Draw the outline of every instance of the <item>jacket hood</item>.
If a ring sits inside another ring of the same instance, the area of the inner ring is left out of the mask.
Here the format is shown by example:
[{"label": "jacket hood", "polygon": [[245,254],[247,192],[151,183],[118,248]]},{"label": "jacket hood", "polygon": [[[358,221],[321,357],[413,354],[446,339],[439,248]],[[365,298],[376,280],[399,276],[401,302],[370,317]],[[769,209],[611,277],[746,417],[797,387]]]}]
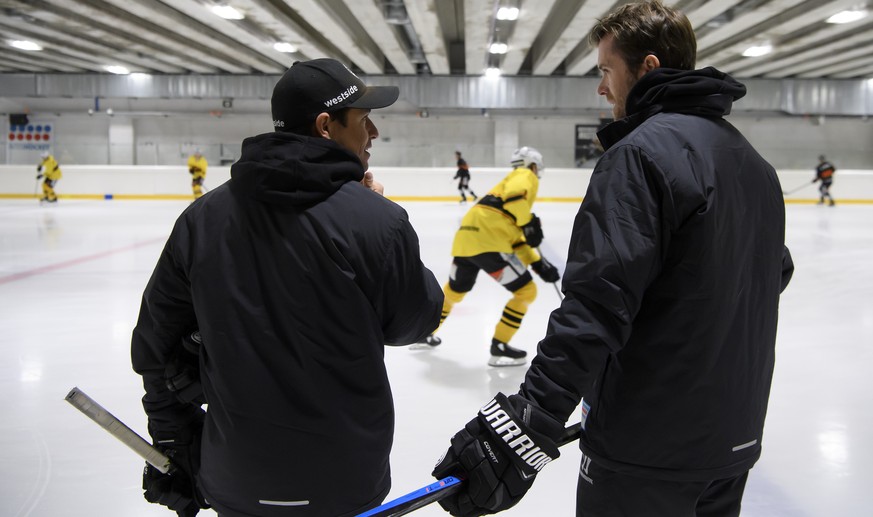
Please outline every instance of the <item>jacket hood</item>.
[{"label": "jacket hood", "polygon": [[656,68],[642,77],[629,93],[627,101],[626,112],[631,115],[654,105],[659,105],[663,107],[662,111],[683,112],[708,116],[723,116],[730,113],[732,103],[745,95],[746,87],[726,74],[712,67],[697,70],[681,70],[665,68]]},{"label": "jacket hood", "polygon": [[726,74],[712,67],[696,70],[682,70],[666,68],[657,68],[644,75],[632,88],[628,95],[626,109],[627,116],[607,126],[597,134],[604,148],[608,148],[626,135],[645,120],[659,112],[674,112],[709,117],[722,117],[730,113],[733,102],[743,97],[746,93],[746,87]]},{"label": "jacket hood", "polygon": [[311,205],[328,197],[349,181],[360,181],[364,175],[363,166],[355,155],[332,140],[280,132],[270,132],[243,140],[241,157],[231,168],[231,181],[234,186],[265,202],[286,205]]}]

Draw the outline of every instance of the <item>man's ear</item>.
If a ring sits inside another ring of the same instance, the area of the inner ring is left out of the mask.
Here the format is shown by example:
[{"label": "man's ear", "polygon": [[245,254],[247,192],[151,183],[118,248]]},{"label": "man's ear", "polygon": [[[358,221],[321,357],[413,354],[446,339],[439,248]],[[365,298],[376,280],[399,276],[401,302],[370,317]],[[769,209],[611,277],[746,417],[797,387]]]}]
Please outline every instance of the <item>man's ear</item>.
[{"label": "man's ear", "polygon": [[316,117],[314,125],[315,136],[321,136],[319,137],[330,139],[329,128],[330,116],[327,112],[322,112]]},{"label": "man's ear", "polygon": [[645,57],[642,66],[642,73],[644,74],[656,68],[660,67],[660,61],[658,57],[654,54],[650,54]]}]

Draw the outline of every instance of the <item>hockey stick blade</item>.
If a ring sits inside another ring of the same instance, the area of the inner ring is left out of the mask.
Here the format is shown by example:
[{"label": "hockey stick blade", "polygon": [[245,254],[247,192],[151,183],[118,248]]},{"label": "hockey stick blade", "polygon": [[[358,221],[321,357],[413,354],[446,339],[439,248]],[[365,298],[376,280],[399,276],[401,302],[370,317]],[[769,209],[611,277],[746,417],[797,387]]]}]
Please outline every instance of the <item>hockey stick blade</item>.
[{"label": "hockey stick blade", "polygon": [[[409,493],[361,514],[355,517],[398,517],[409,513],[422,507],[461,491],[463,480],[453,476],[449,476],[431,484]],[[559,448],[580,438],[581,431],[581,421],[565,429],[558,443]]]},{"label": "hockey stick blade", "polygon": [[156,449],[139,435],[106,410],[102,406],[76,387],[73,387],[64,399],[135,452],[161,473],[169,473],[173,467],[168,457]]}]

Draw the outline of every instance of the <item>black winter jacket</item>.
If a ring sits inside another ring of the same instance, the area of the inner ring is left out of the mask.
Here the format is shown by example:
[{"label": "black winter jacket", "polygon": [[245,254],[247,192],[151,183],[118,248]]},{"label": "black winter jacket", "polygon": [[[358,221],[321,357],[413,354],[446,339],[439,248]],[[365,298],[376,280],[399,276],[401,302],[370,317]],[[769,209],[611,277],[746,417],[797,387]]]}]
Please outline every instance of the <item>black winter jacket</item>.
[{"label": "black winter jacket", "polygon": [[353,515],[382,501],[390,487],[389,456],[393,438],[394,406],[384,363],[384,345],[405,345],[419,340],[437,327],[443,300],[441,286],[420,260],[418,239],[403,208],[360,185],[364,170],[356,156],[329,140],[275,132],[244,140],[241,160],[232,166],[230,180],[193,203],[178,219],[146,289],[132,344],[133,367],[143,376],[147,394],[143,399],[152,436],[172,433],[192,417],[192,407],[177,403],[163,384],[164,367],[185,333],[199,326],[203,341],[199,367],[208,408],[205,419],[200,480],[205,496],[222,515],[286,515],[293,506],[294,515]]},{"label": "black winter jacket", "polygon": [[611,470],[649,477],[683,480],[705,480],[733,476],[750,468],[758,458],[773,369],[779,297],[794,269],[784,241],[785,223],[783,195],[775,171],[723,116],[729,114],[732,102],[745,94],[745,87],[714,68],[686,71],[659,68],[645,75],[629,92],[626,117],[611,124],[597,134],[606,150],[597,165],[574,223],[563,287],[566,297],[552,317],[520,392],[563,421],[569,417],[582,399],[584,430],[581,441],[582,452]]}]

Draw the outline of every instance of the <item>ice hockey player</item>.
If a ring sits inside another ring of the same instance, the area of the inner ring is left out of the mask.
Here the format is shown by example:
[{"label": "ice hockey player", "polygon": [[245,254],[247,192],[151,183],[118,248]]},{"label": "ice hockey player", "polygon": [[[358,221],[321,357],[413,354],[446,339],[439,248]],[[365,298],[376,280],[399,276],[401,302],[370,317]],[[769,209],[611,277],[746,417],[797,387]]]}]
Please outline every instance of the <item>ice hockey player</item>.
[{"label": "ice hockey player", "polygon": [[194,153],[188,158],[188,169],[192,179],[192,190],[195,200],[203,195],[203,184],[207,173],[208,163],[206,159],[202,154],[200,149],[196,149]]},{"label": "ice hockey player", "polygon": [[469,165],[463,157],[461,151],[455,151],[455,154],[457,162],[457,170],[455,176],[452,178],[458,180],[458,188],[461,198],[461,202],[462,204],[466,203],[467,199],[465,192],[469,192],[473,198],[473,202],[479,198],[469,186],[470,178]]},{"label": "ice hockey player", "polygon": [[56,203],[58,199],[54,188],[59,179],[62,177],[62,172],[57,161],[48,151],[41,152],[41,161],[37,168],[37,180],[44,178],[42,186],[43,196],[39,199],[40,203]]},{"label": "ice hockey player", "polygon": [[821,180],[821,184],[819,188],[820,196],[819,205],[823,205],[826,198],[828,201],[830,206],[835,206],[835,202],[830,193],[830,188],[833,182],[833,177],[836,170],[833,164],[827,161],[824,155],[819,155],[819,163],[816,168],[816,177],[812,180],[812,184]]},{"label": "ice hockey player", "polygon": [[[544,173],[543,157],[536,149],[526,146],[515,150],[511,157],[512,171],[468,211],[455,235],[452,250],[453,260],[448,281],[443,287],[445,298],[441,318],[442,326],[455,304],[459,303],[473,288],[480,270],[484,271],[513,295],[505,305],[494,332],[490,347],[491,357],[487,363],[492,366],[515,366],[525,364],[526,351],[510,346],[509,342],[518,330],[529,306],[537,296],[536,285],[528,269],[528,265],[546,282],[557,282],[560,278],[558,269],[544,258],[536,249],[544,238],[540,220],[531,210],[537,196],[540,176]],[[440,345],[441,339],[433,334],[411,348],[423,349]]]}]

